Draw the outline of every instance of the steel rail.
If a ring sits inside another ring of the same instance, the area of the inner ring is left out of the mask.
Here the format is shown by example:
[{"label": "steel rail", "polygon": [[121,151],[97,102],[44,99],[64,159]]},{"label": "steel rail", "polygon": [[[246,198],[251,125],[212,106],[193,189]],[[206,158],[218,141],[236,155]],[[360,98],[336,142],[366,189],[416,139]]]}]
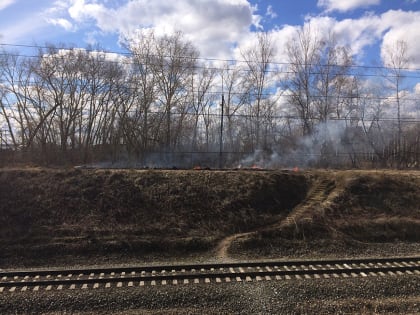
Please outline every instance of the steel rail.
[{"label": "steel rail", "polygon": [[[420,257],[396,258],[355,259],[351,260],[323,260],[271,262],[234,263],[215,264],[150,266],[130,268],[131,267],[115,268],[77,269],[58,270],[43,270],[47,279],[40,279],[40,272],[32,271],[25,273],[21,270],[17,273],[9,272],[1,272],[0,291],[3,292],[5,288],[39,287],[73,285],[86,285],[93,284],[98,285],[104,283],[108,284],[115,283],[140,283],[144,284],[150,282],[163,283],[194,280],[198,282],[203,279],[207,282],[212,280],[231,279],[250,281],[264,277],[268,280],[274,279],[289,279],[302,276],[309,277],[314,276],[355,277],[361,275],[365,277],[369,275],[404,274],[415,274],[420,275]],[[141,272],[140,276],[136,274],[135,268],[140,268],[136,270]],[[146,274],[146,269],[153,274]],[[234,268],[241,268],[236,272]],[[131,270],[130,274],[124,273]],[[54,275],[59,276],[51,279]],[[160,273],[155,272],[160,269]],[[169,274],[166,270],[171,270]],[[81,273],[77,276],[73,274]]]},{"label": "steel rail", "polygon": [[174,270],[179,271],[183,269],[194,269],[198,270],[203,269],[238,268],[265,266],[269,267],[280,266],[309,265],[321,265],[350,264],[383,263],[414,262],[420,262],[420,256],[413,256],[411,257],[400,257],[378,258],[343,259],[309,260],[265,261],[238,262],[226,263],[194,264],[163,265],[141,266],[112,267],[102,268],[65,269],[37,270],[27,270],[5,271],[0,272],[0,278],[12,276],[30,276],[37,275],[41,276],[48,275],[72,274],[79,273],[87,274],[94,273],[108,273],[113,272],[117,273],[126,272],[142,272],[140,271],[150,272],[160,270]]}]

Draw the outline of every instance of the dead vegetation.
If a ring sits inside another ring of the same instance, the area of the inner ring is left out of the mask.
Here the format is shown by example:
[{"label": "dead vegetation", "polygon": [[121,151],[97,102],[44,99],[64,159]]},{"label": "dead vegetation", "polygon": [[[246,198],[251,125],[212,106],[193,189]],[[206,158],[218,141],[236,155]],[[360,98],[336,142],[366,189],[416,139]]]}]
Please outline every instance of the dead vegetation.
[{"label": "dead vegetation", "polygon": [[[296,253],[312,244],[332,249],[339,244],[345,247],[349,244],[388,242],[420,243],[420,172],[323,171],[303,172],[275,171],[149,170],[72,170],[36,169],[0,169],[0,245],[2,249],[1,264],[9,264],[25,258],[35,261],[66,255],[82,256],[119,254],[128,255],[144,255],[150,253],[169,255],[214,251],[223,239],[231,237],[232,243],[226,251],[230,254],[253,252],[260,254]],[[252,232],[237,241],[231,235]]]}]

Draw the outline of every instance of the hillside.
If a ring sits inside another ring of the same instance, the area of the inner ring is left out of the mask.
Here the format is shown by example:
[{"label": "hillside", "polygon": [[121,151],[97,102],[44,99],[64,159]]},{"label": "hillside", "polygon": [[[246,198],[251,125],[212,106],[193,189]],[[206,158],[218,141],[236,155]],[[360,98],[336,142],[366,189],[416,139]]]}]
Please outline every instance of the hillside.
[{"label": "hillside", "polygon": [[224,240],[226,249],[224,259],[251,254],[269,257],[279,255],[295,256],[315,252],[333,253],[338,249],[343,253],[348,248],[357,250],[370,244],[402,244],[412,251],[416,251],[420,242],[420,173],[389,171],[308,171],[302,172],[263,170],[159,170],[45,169],[0,169],[0,246],[2,250],[0,265],[18,264],[51,264],[93,257],[126,257],[142,258],[152,256],[162,259],[187,255],[212,255]]}]

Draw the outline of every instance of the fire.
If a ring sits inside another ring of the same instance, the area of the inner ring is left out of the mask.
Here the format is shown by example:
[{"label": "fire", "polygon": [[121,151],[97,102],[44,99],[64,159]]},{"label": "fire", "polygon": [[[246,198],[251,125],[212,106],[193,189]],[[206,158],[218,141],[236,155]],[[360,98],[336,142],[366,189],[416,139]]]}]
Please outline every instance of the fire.
[{"label": "fire", "polygon": [[195,166],[194,165],[193,170],[210,170],[211,168],[207,166],[202,166],[196,165],[198,166]]}]

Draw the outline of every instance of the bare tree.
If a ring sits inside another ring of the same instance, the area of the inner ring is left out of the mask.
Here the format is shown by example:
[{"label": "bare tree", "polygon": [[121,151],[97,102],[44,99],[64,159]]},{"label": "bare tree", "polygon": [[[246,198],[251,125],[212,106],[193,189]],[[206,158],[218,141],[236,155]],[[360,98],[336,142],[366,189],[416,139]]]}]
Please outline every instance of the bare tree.
[{"label": "bare tree", "polygon": [[157,74],[154,70],[155,68],[154,64],[156,56],[156,46],[157,40],[153,32],[145,32],[128,42],[128,48],[132,56],[132,63],[129,82],[133,93],[136,99],[135,105],[131,115],[131,120],[133,124],[131,133],[134,137],[131,141],[132,144],[138,142],[139,146],[138,150],[140,155],[141,160],[143,163],[147,155],[147,151],[150,150],[150,140],[154,140],[157,136],[151,133],[151,125],[150,112],[157,98]]},{"label": "bare tree", "polygon": [[328,39],[322,42],[322,50],[320,50],[319,63],[314,65],[316,67],[314,75],[316,81],[315,92],[316,93],[314,101],[318,120],[324,123],[332,116],[339,117],[340,113],[338,107],[343,96],[347,98],[349,85],[347,81],[350,79],[349,75],[350,68],[352,64],[352,60],[350,52],[348,48],[338,45],[333,34],[330,34]]},{"label": "bare tree", "polygon": [[317,82],[317,78],[316,73],[318,65],[320,64],[324,42],[317,33],[313,31],[310,24],[305,24],[303,28],[297,32],[297,36],[286,43],[286,50],[290,67],[288,71],[289,74],[285,84],[285,88],[288,92],[289,103],[295,110],[302,123],[302,132],[304,136],[309,135],[313,132],[314,120],[316,114],[314,106],[314,100],[317,94],[316,90]]},{"label": "bare tree", "polygon": [[402,108],[403,89],[404,91],[403,82],[405,77],[404,73],[408,65],[409,61],[407,54],[407,43],[402,40],[398,40],[394,45],[385,47],[384,54],[384,64],[386,72],[384,75],[386,82],[387,90],[391,90],[395,99],[397,115],[397,128],[396,143],[397,161],[398,167],[400,167],[403,159],[402,144],[403,132],[401,116]]},{"label": "bare tree", "polygon": [[223,115],[227,120],[226,131],[229,147],[234,151],[240,151],[240,144],[238,129],[239,124],[237,123],[239,119],[238,117],[248,98],[246,88],[242,83],[241,70],[237,65],[232,65],[226,64],[221,72],[222,80],[222,92],[224,95],[224,111]]},{"label": "bare tree", "polygon": [[117,103],[113,102],[113,94],[116,93],[118,86],[122,84],[124,72],[120,64],[112,59],[107,59],[107,54],[98,49],[94,50],[87,50],[84,57],[83,66],[80,70],[83,71],[83,76],[86,81],[87,89],[83,104],[79,118],[79,141],[80,145],[83,149],[82,161],[87,164],[93,157],[96,148],[100,148],[100,154],[106,153],[102,150],[110,143],[109,135],[114,127]]},{"label": "bare tree", "polygon": [[[216,69],[207,66],[203,64],[196,68],[197,69],[192,81],[191,92],[191,99],[193,118],[193,134],[191,142],[191,148],[196,151],[199,147],[199,139],[201,135],[200,128],[200,119],[204,113],[210,109],[214,104],[216,96],[212,91],[217,72]],[[208,146],[208,136],[206,132],[206,142],[205,146]],[[206,127],[206,131],[209,129]]]},{"label": "bare tree", "polygon": [[[178,32],[172,35],[167,35],[157,39],[154,59],[152,63],[152,70],[157,80],[160,105],[162,103],[166,119],[164,127],[165,131],[164,142],[165,146],[169,149],[174,149],[177,139],[173,135],[173,131],[175,131],[174,135],[179,134],[179,128],[181,128],[185,114],[188,109],[185,104],[196,64],[198,56],[198,52],[190,42],[184,40],[182,33]],[[178,122],[174,125],[173,111]],[[176,130],[172,130],[172,126],[176,126]]]},{"label": "bare tree", "polygon": [[[306,25],[287,46],[290,66],[282,78],[276,76],[272,41],[266,33],[257,34],[257,46],[242,52],[245,63],[232,62],[221,69],[199,62],[196,48],[179,33],[158,38],[152,33],[144,33],[126,43],[131,56],[125,56],[107,53],[98,48],[83,49],[50,45],[39,50],[38,56],[27,57],[11,52],[3,52],[0,57],[0,123],[7,133],[7,141],[27,155],[31,161],[45,163],[74,163],[126,159],[147,164],[159,152],[167,158],[166,164],[187,161],[171,160],[174,153],[193,158],[187,152],[211,152],[220,144],[220,134],[228,151],[241,152],[242,156],[226,154],[223,160],[233,163],[243,159],[246,152],[251,152],[254,159],[283,155],[286,161],[294,163],[298,154],[306,160],[307,154],[316,153],[312,165],[318,165],[325,158],[334,157],[338,162],[339,150],[344,150],[345,162],[354,167],[376,166],[385,167],[418,167],[420,142],[418,121],[406,119],[405,106],[412,105],[414,114],[418,106],[409,102],[407,86],[404,81],[407,69],[406,44],[401,41],[389,48],[384,55],[386,72],[380,74],[380,78],[386,78],[387,89],[376,87],[369,76],[356,76],[348,48],[337,45],[333,36],[325,39]],[[223,95],[223,116],[219,116],[220,95]],[[197,162],[209,161],[218,162],[205,154]],[[225,123],[223,133],[220,128],[221,117]],[[337,129],[322,129],[327,123]],[[331,136],[340,127],[337,138]]]},{"label": "bare tree", "polygon": [[80,131],[77,127],[83,108],[84,102],[88,92],[88,83],[83,76],[84,56],[80,50],[76,49],[58,48],[54,46],[50,46],[45,50],[40,48],[39,55],[39,63],[34,67],[34,71],[43,84],[45,103],[50,109],[44,119],[50,115],[54,116],[53,124],[57,126],[60,148],[63,159],[74,158],[66,152],[71,148],[73,153],[78,144],[78,139],[77,135]]},{"label": "bare tree", "polygon": [[260,149],[261,139],[261,118],[264,104],[267,104],[269,97],[269,89],[272,85],[273,81],[270,82],[270,76],[273,77],[273,69],[270,69],[270,64],[273,60],[275,52],[270,34],[266,32],[259,32],[257,35],[257,46],[242,52],[242,56],[247,65],[247,74],[244,78],[244,85],[248,93],[249,101],[252,108],[251,112],[255,118],[254,126],[255,130],[255,145],[254,149]]},{"label": "bare tree", "polygon": [[17,92],[17,98],[20,94],[16,90],[21,86],[17,84],[21,81],[19,80],[20,63],[16,54],[10,53],[2,50],[1,54],[0,65],[0,104],[1,114],[7,126],[7,129],[12,141],[12,143],[15,148],[20,144],[15,133],[16,128],[15,124],[20,125],[21,134],[24,135],[25,133],[24,121],[19,118],[23,116],[20,114],[13,108],[16,103],[15,93]]},{"label": "bare tree", "polygon": [[107,61],[103,53],[81,49],[50,46],[45,49],[40,49],[38,57],[31,65],[32,101],[38,119],[31,129],[30,137],[27,142],[27,147],[33,145],[36,140],[40,138],[43,148],[47,143],[60,148],[61,156],[64,160],[81,161],[87,162],[92,156],[94,146],[102,145],[105,137],[107,125],[110,121],[112,110],[110,111],[111,93],[115,85],[115,76],[120,74],[116,63]]}]

